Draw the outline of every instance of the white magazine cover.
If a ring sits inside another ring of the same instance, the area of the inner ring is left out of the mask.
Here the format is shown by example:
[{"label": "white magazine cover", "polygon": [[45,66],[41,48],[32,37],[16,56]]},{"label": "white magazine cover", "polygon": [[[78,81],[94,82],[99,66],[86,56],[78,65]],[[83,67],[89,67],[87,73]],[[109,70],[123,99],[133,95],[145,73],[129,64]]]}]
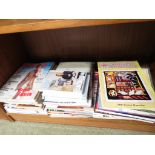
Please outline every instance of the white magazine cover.
[{"label": "white magazine cover", "polygon": [[87,102],[88,98],[89,87],[90,81],[90,76],[88,73],[88,76],[87,76],[84,88],[83,97],[79,99],[75,98],[61,97],[57,96],[59,97],[55,97],[51,95],[53,94],[49,95],[45,95],[45,97],[43,93],[43,96],[42,94],[44,101],[49,102],[47,101],[51,101],[55,102],[53,101],[60,102],[66,102],[73,101],[71,102],[77,101],[82,102],[80,101],[85,102]]},{"label": "white magazine cover", "polygon": [[92,67],[92,62],[60,62],[57,67],[56,70],[59,71],[65,71],[66,70],[70,71],[74,71],[89,72],[90,74]]},{"label": "white magazine cover", "polygon": [[5,106],[4,108],[7,112],[8,113],[13,113],[26,114],[32,114],[43,115],[47,115],[47,111],[42,109],[24,109],[10,108]]},{"label": "white magazine cover", "polygon": [[37,95],[38,91],[41,87],[43,79],[44,79],[54,63],[52,62],[49,62],[45,63],[26,63],[20,67],[6,83],[0,90],[0,102],[13,102],[11,103],[18,102],[25,102],[23,103],[35,102],[35,96]]},{"label": "white magazine cover", "polygon": [[48,74],[45,80],[44,81],[42,88],[43,96],[63,97],[72,98],[82,98],[84,92],[85,84],[87,76],[87,73],[83,72],[67,71],[59,71],[51,70]]}]

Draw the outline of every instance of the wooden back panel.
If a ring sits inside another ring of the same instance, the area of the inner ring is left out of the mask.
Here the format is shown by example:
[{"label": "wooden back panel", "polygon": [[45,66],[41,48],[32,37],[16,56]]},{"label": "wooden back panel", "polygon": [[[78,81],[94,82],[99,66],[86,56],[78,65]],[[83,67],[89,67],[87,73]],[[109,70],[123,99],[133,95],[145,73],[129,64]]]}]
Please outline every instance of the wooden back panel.
[{"label": "wooden back panel", "polygon": [[25,62],[28,56],[27,55],[25,51],[24,45],[19,35],[17,34],[13,34],[9,35],[0,35],[0,88],[7,80],[16,70],[21,64]]},{"label": "wooden back panel", "polygon": [[[8,79],[17,69],[20,65],[21,65],[27,60],[28,56],[25,50],[24,45],[21,39],[19,34],[13,34],[9,35],[0,35],[0,88]],[[3,106],[1,102],[0,104],[0,119],[9,120],[10,120],[11,122],[12,118],[8,116],[3,108]]]},{"label": "wooden back panel", "polygon": [[152,61],[154,57],[155,47],[155,22],[147,22],[143,23],[131,23],[125,24],[109,25],[84,27],[68,28],[64,29],[48,30],[22,33],[21,35],[30,53],[31,57],[36,60],[43,59],[52,59],[61,61],[65,61],[72,60],[70,61],[79,60],[92,60],[96,61],[101,60],[124,60],[137,59],[141,61]]}]

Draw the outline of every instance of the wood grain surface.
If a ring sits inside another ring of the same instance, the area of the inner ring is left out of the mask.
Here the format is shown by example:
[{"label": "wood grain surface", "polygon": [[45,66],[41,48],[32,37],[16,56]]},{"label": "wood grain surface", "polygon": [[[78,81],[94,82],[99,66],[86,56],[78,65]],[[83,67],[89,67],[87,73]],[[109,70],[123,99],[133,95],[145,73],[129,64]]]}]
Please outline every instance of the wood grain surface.
[{"label": "wood grain surface", "polygon": [[63,19],[1,19],[0,22],[0,34],[5,34],[19,32],[33,31],[49,29],[66,28],[70,27],[89,26],[99,25],[112,24],[122,23],[141,22],[145,22],[154,20],[152,19],[84,19]]},{"label": "wood grain surface", "polygon": [[[21,39],[19,35],[15,34],[11,35],[0,35],[0,88],[9,78],[17,69],[17,68],[27,60],[28,56],[26,53],[24,46]],[[0,119],[11,120],[13,120],[8,117],[3,108],[2,104],[0,102]]]},{"label": "wood grain surface", "polygon": [[25,62],[28,56],[27,55],[23,44],[20,38],[21,37],[16,34],[12,34],[14,35],[0,35],[0,87],[5,83],[12,74],[16,71],[19,66]]},{"label": "wood grain surface", "polygon": [[35,115],[17,114],[9,113],[8,115],[12,117],[14,120],[18,121],[33,122],[50,123],[59,124],[76,125],[85,126],[96,127],[107,128],[122,129],[129,130],[142,131],[155,132],[155,124],[149,123],[145,123],[136,121],[126,120],[109,120],[103,119],[85,118],[51,118],[47,116],[41,115]]},{"label": "wood grain surface", "polygon": [[12,117],[8,115],[7,114],[3,107],[3,105],[4,104],[0,103],[0,119],[4,120],[13,121],[14,121]]},{"label": "wood grain surface", "polygon": [[112,61],[113,60],[136,60],[149,62],[153,61],[155,50],[155,45],[154,47],[155,39],[155,22],[148,22],[146,23],[135,23],[125,24],[109,25],[89,27],[70,28],[66,29],[49,30],[33,32],[22,33],[21,35],[30,54],[33,59],[44,60],[48,59],[62,61],[80,61],[78,60],[87,61],[95,61],[104,60],[102,61],[108,60]]}]

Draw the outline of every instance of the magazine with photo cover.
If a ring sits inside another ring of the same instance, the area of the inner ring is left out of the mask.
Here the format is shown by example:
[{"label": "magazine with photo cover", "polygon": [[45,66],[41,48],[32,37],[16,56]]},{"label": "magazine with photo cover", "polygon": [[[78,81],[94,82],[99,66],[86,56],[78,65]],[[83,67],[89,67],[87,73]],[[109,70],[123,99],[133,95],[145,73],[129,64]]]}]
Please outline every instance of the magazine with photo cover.
[{"label": "magazine with photo cover", "polygon": [[123,60],[123,62],[98,62],[99,80],[100,84],[101,96],[102,103],[104,103],[104,107],[111,108],[117,108],[138,109],[155,109],[155,94],[147,78],[140,67],[140,65],[135,61],[127,61],[126,64]]},{"label": "magazine with photo cover", "polygon": [[90,75],[88,75],[86,82],[85,88],[84,90],[83,97],[78,99],[76,98],[61,97],[59,96],[60,97],[48,96],[43,96],[44,101],[43,103],[47,105],[47,104],[52,106],[53,105],[57,104],[58,105],[67,105],[82,106],[91,107],[92,103],[91,102],[91,97],[88,96],[88,91],[90,80]]},{"label": "magazine with photo cover", "polygon": [[46,81],[45,79],[42,87],[43,95],[44,96],[50,96],[61,97],[76,98],[83,97],[83,93],[84,93],[87,76],[87,73],[83,72],[67,71],[59,71],[51,70],[48,74],[46,78]]},{"label": "magazine with photo cover", "polygon": [[23,103],[29,102],[33,102],[36,100],[36,96],[38,92],[38,91],[41,87],[42,82],[51,68],[54,64],[53,62],[47,62],[43,63],[26,63],[21,66],[6,83],[0,90],[0,101],[3,102],[15,102],[15,103],[19,101],[20,102],[25,102]]}]

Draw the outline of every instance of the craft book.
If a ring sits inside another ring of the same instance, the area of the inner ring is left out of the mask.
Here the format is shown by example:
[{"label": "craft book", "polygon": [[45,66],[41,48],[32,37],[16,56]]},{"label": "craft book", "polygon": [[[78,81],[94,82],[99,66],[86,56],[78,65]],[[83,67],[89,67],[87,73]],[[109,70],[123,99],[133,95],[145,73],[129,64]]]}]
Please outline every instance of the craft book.
[{"label": "craft book", "polygon": [[137,109],[155,109],[155,95],[154,91],[149,82],[147,77],[142,70],[138,62],[136,61],[119,61],[115,62],[98,62],[99,81],[100,85],[101,97],[102,105],[103,103],[105,108],[118,108]]}]

